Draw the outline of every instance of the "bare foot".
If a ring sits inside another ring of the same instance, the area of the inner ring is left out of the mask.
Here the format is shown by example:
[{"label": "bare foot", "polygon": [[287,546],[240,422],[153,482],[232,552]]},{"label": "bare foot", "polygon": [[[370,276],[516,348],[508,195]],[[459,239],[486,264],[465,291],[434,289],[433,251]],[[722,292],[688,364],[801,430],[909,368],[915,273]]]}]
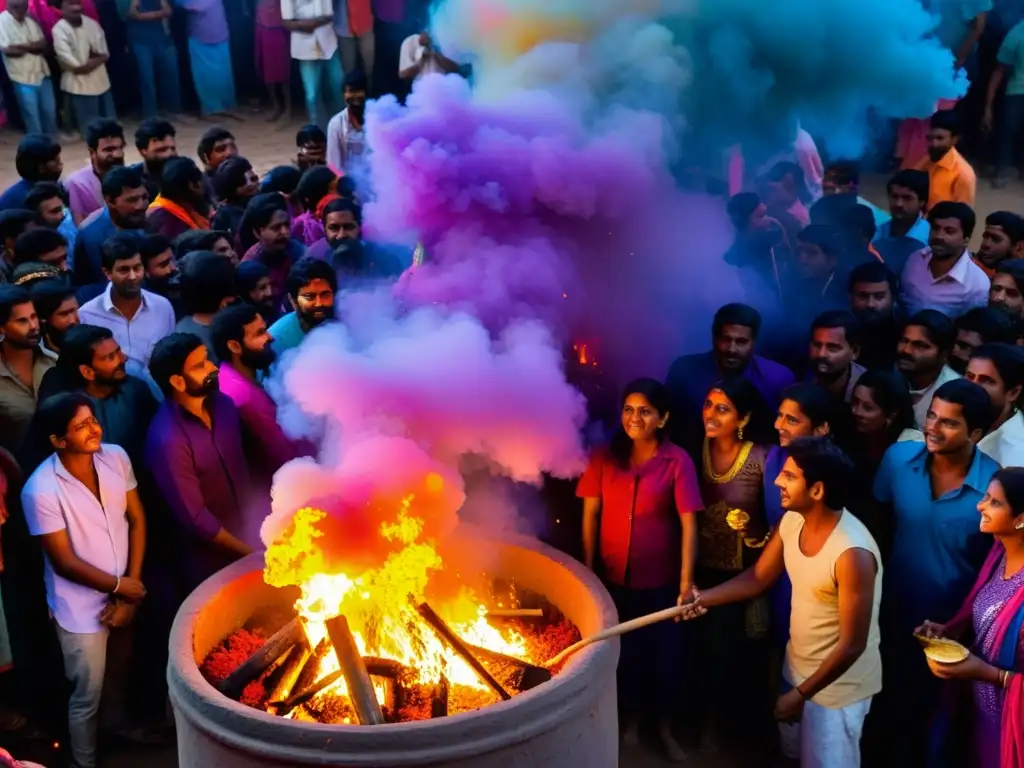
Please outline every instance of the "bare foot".
[{"label": "bare foot", "polygon": [[639,719],[630,717],[626,719],[622,729],[621,740],[623,745],[632,747],[640,744],[639,735]]},{"label": "bare foot", "polygon": [[671,723],[664,719],[659,722],[659,737],[662,745],[670,761],[674,763],[681,763],[688,760],[688,756],[686,752],[676,739],[672,732]]}]

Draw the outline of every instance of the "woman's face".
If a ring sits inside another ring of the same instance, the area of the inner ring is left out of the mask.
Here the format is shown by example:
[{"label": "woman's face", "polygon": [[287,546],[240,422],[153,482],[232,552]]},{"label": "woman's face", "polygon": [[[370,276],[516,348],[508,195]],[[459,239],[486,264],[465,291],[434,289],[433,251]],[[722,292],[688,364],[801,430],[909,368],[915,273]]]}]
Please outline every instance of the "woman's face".
[{"label": "woman's face", "polygon": [[652,406],[643,394],[633,393],[626,396],[621,415],[622,427],[632,441],[644,441],[655,439],[658,429],[664,427],[668,417],[667,413],[662,415]]},{"label": "woman's face", "polygon": [[243,184],[236,189],[236,193],[239,198],[245,200],[250,199],[259,192],[259,181],[258,177],[254,171],[250,169],[245,174]]},{"label": "woman's face", "polygon": [[703,407],[703,418],[706,438],[711,439],[735,434],[741,427],[746,425],[748,418],[742,418],[731,401],[721,390],[713,389],[708,394]]},{"label": "woman's face", "polygon": [[782,402],[779,407],[775,424],[775,428],[778,433],[780,445],[785,448],[796,438],[812,436],[816,434],[826,434],[828,429],[816,430],[810,418],[804,414],[800,407],[796,402],[787,399]]},{"label": "woman's face", "polygon": [[854,390],[850,404],[856,430],[860,435],[867,435],[879,433],[886,431],[892,421],[878,404],[875,399],[875,393],[871,388],[864,386],[857,386]]},{"label": "woman's face", "polygon": [[1021,518],[1015,515],[1006,498],[1004,490],[999,480],[992,480],[989,484],[986,494],[976,507],[981,515],[979,529],[984,533],[999,536],[1013,535],[1021,532],[1014,528]]}]

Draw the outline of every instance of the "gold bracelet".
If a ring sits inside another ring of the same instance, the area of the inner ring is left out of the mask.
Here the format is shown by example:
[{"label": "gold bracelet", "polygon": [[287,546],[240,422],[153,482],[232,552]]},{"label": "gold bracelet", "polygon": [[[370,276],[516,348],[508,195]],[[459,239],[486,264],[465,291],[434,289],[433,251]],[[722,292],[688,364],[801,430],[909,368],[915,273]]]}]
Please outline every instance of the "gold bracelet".
[{"label": "gold bracelet", "polygon": [[752,537],[744,537],[743,539],[744,545],[751,549],[760,549],[765,547],[769,540],[771,535],[769,532],[762,540],[758,540]]}]

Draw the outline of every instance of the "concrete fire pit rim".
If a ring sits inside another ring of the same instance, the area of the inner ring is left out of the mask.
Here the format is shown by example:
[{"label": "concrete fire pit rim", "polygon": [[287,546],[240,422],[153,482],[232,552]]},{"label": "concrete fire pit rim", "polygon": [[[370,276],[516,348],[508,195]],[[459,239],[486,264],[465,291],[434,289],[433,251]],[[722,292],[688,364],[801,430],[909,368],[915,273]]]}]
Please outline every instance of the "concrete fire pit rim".
[{"label": "concrete fire pit rim", "polygon": [[[529,740],[556,727],[567,715],[587,708],[589,700],[584,694],[593,676],[594,668],[616,667],[618,654],[618,640],[595,644],[578,653],[552,682],[485,708],[436,720],[388,724],[373,727],[294,722],[256,710],[223,696],[202,677],[194,658],[192,630],[201,611],[227,584],[263,567],[263,553],[253,553],[222,570],[198,587],[182,606],[172,627],[168,681],[174,707],[191,710],[190,720],[211,737],[235,748],[260,752],[269,759],[294,760],[298,752],[310,765],[323,764],[336,756],[350,766],[380,765],[382,759],[401,765],[425,764],[453,754],[453,748],[462,755],[480,754],[512,743]],[[557,563],[588,588],[602,613],[602,626],[611,626],[617,617],[613,602],[598,578],[578,561],[532,538],[515,534],[490,535],[470,526],[461,526],[460,534],[533,551]],[[526,714],[511,740],[507,730],[509,713],[519,710]],[[389,740],[401,737],[401,749],[390,756]]]}]

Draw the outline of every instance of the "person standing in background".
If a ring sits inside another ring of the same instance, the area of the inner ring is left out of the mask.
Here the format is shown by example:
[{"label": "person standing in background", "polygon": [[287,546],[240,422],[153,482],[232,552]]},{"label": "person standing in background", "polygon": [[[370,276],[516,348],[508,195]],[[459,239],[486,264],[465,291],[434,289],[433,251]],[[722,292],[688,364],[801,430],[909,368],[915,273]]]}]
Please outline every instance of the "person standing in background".
[{"label": "person standing in background", "polygon": [[40,345],[41,337],[40,324],[29,292],[21,286],[0,286],[0,371],[0,447],[12,452],[19,449],[36,409],[39,387],[45,374],[55,364],[55,357]]},{"label": "person standing in background", "polygon": [[957,114],[952,111],[941,111],[932,116],[927,136],[927,153],[911,166],[915,169],[927,172],[929,176],[929,192],[928,209],[930,214],[938,203],[949,201],[963,203],[974,207],[977,183],[975,171],[956,148],[960,136]]},{"label": "person standing in background", "polygon": [[403,80],[415,80],[424,74],[435,73],[444,74],[458,72],[458,64],[447,57],[435,48],[431,35],[428,30],[408,36],[403,42],[400,51],[398,73],[399,78]]},{"label": "person standing in background", "polygon": [[330,0],[281,0],[281,10],[284,27],[291,32],[290,45],[291,58],[298,60],[309,122],[323,128],[322,116],[317,106],[322,102],[331,116],[339,110],[338,101],[343,89],[343,73],[337,37],[332,27],[333,11]]},{"label": "person standing in background", "polygon": [[47,49],[45,37],[39,23],[27,15],[28,5],[27,0],[9,0],[5,11],[0,14],[0,51],[17,100],[27,134],[44,133],[52,135],[57,133],[55,99],[50,78],[50,70],[45,58]]},{"label": "person standing in background", "polygon": [[362,156],[366,148],[365,123],[365,108],[368,88],[366,79],[359,71],[348,71],[345,78],[344,97],[346,107],[329,122],[327,130],[327,165],[337,173],[344,173],[354,159]]},{"label": "person standing in background", "polygon": [[361,68],[368,86],[363,90],[372,90],[376,49],[374,30],[374,13],[371,0],[334,0],[334,19],[333,28],[338,37],[344,74],[350,74]]},{"label": "person standing in background", "polygon": [[177,51],[170,33],[169,21],[173,12],[169,0],[117,0],[118,13],[126,25],[128,42],[138,68],[140,95],[143,119],[155,117],[157,113],[157,95],[159,86],[160,102],[165,113],[176,116],[181,112],[179,69]]},{"label": "person standing in background", "polygon": [[125,140],[122,127],[115,119],[103,118],[91,122],[85,127],[84,136],[89,152],[89,164],[69,175],[63,184],[69,195],[69,206],[75,226],[80,226],[87,216],[103,207],[102,179],[112,168],[124,165]]},{"label": "person standing in background", "polygon": [[70,95],[72,112],[78,129],[82,132],[88,123],[99,117],[117,118],[115,111],[106,64],[109,58],[105,34],[98,23],[83,15],[81,0],[62,0],[62,18],[53,28],[54,51],[63,71],[60,89]]},{"label": "person standing in background", "polygon": [[236,104],[236,96],[228,29],[223,0],[178,0],[178,5],[188,11],[188,46],[194,86],[199,99],[201,116],[205,118],[220,117],[242,120],[234,111]]},{"label": "person standing in background", "polygon": [[254,51],[257,71],[265,86],[271,101],[272,112],[268,119],[269,123],[282,120],[282,127],[287,125],[292,113],[290,50],[290,35],[283,25],[280,0],[257,0],[255,16],[255,44]]}]

